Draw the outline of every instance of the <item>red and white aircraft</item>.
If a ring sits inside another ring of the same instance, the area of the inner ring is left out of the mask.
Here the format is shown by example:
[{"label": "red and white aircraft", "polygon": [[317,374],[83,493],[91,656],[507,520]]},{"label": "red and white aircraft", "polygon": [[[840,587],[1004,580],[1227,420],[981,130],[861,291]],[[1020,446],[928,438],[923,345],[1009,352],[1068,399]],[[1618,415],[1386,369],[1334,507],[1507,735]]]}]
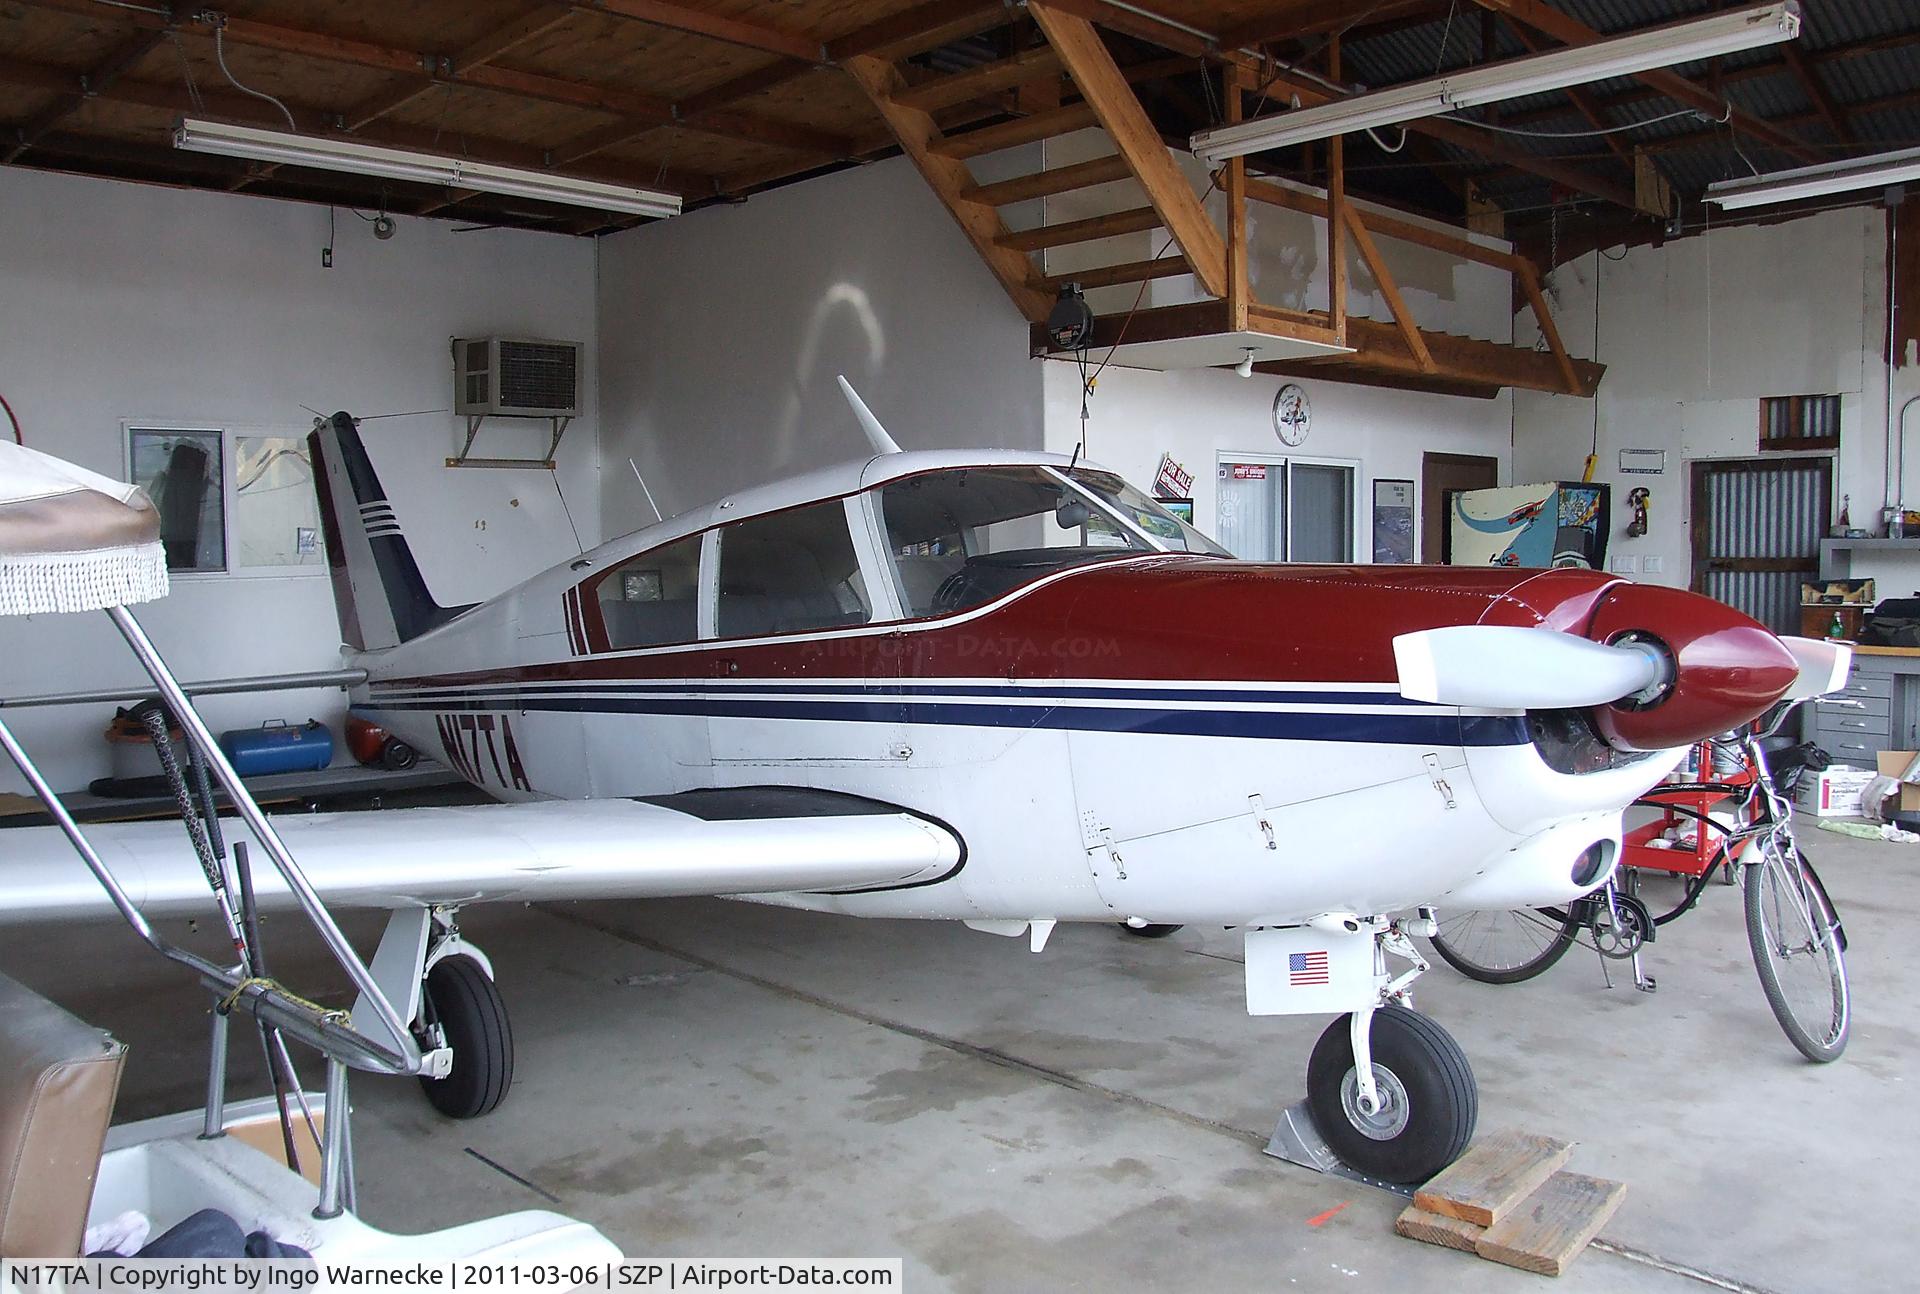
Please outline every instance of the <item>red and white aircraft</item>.
[{"label": "red and white aircraft", "polygon": [[[474,607],[440,607],[430,596],[352,418],[318,421],[311,441],[342,630],[366,679],[354,706],[506,804],[276,818],[277,827],[327,901],[392,911],[372,971],[436,1057],[427,1093],[445,1113],[473,1117],[495,1107],[511,1079],[511,1045],[488,961],[460,937],[454,913],[480,901],[704,894],[862,916],[953,919],[1042,948],[1056,922],[1207,923],[1244,929],[1251,1013],[1345,1012],[1313,1050],[1307,1096],[1321,1134],[1349,1165],[1391,1181],[1424,1178],[1465,1147],[1477,1108],[1471,1068],[1448,1034],[1407,1008],[1407,985],[1426,965],[1407,936],[1432,931],[1426,909],[1562,904],[1603,884],[1617,859],[1623,808],[1673,768],[1689,743],[1751,719],[1781,698],[1839,686],[1847,652],[1774,634],[1717,601],[1586,571],[1286,565],[1239,562],[1111,472],[1051,454],[899,451],[850,388],[846,392],[876,451],[866,458],[739,494],[615,540]],[[9,832],[6,916],[17,920],[99,913],[105,900],[56,835]],[[199,868],[173,832],[105,825],[93,840],[135,901],[158,913],[206,900]]]}]

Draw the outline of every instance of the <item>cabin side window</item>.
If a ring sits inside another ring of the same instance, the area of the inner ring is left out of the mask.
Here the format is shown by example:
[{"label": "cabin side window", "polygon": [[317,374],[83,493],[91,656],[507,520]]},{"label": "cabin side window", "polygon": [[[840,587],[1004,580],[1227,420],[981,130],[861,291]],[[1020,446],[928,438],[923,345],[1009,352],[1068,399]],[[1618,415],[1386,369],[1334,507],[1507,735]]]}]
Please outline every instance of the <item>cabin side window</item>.
[{"label": "cabin side window", "polygon": [[694,535],[628,560],[600,580],[597,592],[602,620],[612,651],[690,641],[698,639],[697,616],[702,536]]},{"label": "cabin side window", "polygon": [[869,623],[873,606],[850,532],[845,502],[834,500],[734,523],[720,531],[717,634],[725,639],[849,627]]},{"label": "cabin side window", "polygon": [[889,483],[878,491],[888,551],[896,565],[903,605],[912,618],[956,613],[984,603],[1055,570],[1092,561],[1150,551],[1143,540],[1126,533],[1085,498],[1056,477],[1038,468],[963,468],[929,473]]}]

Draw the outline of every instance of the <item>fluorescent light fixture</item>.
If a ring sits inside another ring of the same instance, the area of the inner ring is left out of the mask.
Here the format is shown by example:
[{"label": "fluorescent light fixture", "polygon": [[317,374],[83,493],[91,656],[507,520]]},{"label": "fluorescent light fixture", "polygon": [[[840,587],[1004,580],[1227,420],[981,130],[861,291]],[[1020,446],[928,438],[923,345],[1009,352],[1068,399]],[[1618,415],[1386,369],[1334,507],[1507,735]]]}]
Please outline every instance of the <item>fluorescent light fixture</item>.
[{"label": "fluorescent light fixture", "polygon": [[1587,44],[1523,57],[1202,132],[1191,137],[1190,150],[1210,163],[1253,153],[1615,77],[1642,72],[1789,40],[1801,30],[1798,0],[1776,1],[1655,27]]},{"label": "fluorescent light fixture", "polygon": [[661,218],[680,214],[682,201],[678,194],[613,184],[530,169],[506,167],[464,159],[337,138],[308,136],[202,119],[183,119],[174,127],[174,147],[192,151],[418,183],[464,188],[600,210]]},{"label": "fluorescent light fixture", "polygon": [[1777,204],[1813,197],[1893,186],[1920,179],[1920,147],[1718,182],[1708,185],[1703,200],[1729,210]]}]

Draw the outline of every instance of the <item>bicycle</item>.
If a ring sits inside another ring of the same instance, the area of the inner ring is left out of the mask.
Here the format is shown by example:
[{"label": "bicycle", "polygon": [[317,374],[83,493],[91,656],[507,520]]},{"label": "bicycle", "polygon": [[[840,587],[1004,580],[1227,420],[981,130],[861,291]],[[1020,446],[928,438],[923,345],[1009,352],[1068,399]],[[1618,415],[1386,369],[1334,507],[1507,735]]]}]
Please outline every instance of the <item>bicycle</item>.
[{"label": "bicycle", "polygon": [[[1800,700],[1782,702],[1746,728],[1708,740],[1696,748],[1695,780],[1665,783],[1635,802],[1661,816],[1626,833],[1620,865],[1602,888],[1564,908],[1469,912],[1443,919],[1431,943],[1442,958],[1471,979],[1505,985],[1533,978],[1557,963],[1576,942],[1585,942],[1605,960],[1631,960],[1638,988],[1651,993],[1657,985],[1640,967],[1640,951],[1657,930],[1693,908],[1716,873],[1743,885],[1747,933],[1763,992],[1785,1035],[1801,1053],[1813,1062],[1829,1063],[1845,1052],[1850,1026],[1850,996],[1844,961],[1846,933],[1822,882],[1794,840],[1792,804],[1773,778],[1760,743],[1778,731]],[[1641,896],[1641,875],[1658,871],[1685,878],[1684,894],[1668,911],[1656,916]]]}]

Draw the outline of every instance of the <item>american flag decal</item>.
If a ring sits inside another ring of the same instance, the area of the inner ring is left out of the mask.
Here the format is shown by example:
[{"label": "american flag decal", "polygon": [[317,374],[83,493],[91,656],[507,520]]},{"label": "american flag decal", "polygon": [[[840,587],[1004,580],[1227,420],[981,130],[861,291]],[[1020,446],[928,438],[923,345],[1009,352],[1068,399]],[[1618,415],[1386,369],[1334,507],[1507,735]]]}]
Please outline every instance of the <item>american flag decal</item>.
[{"label": "american flag decal", "polygon": [[1290,986],[1304,986],[1327,985],[1330,981],[1328,955],[1324,950],[1290,954],[1288,961]]}]

